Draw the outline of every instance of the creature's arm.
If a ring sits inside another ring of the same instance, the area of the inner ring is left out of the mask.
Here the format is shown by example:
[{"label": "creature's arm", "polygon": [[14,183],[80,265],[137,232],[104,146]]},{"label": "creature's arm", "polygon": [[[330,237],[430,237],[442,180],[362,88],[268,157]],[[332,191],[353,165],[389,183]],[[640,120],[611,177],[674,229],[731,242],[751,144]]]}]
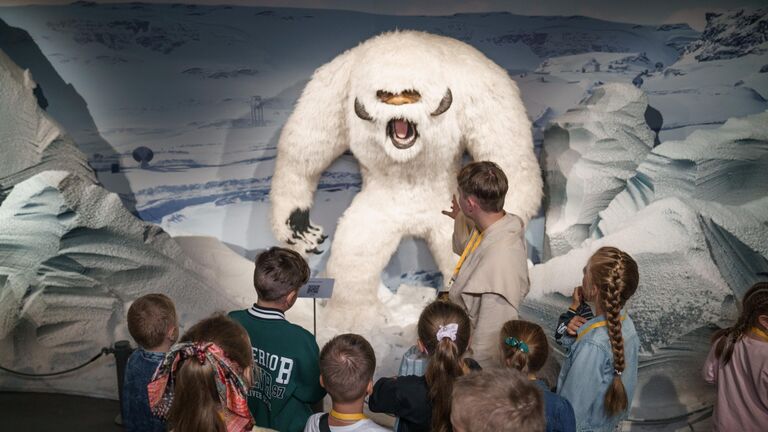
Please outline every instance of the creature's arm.
[{"label": "creature's arm", "polygon": [[528,118],[516,84],[507,76],[507,72],[494,64],[487,73],[476,76],[476,80],[461,93],[462,102],[465,128],[464,137],[469,153],[475,161],[489,160],[498,164],[508,177],[509,188],[506,198],[505,207],[507,211],[517,215],[526,223],[535,216],[540,206],[542,195],[542,179],[540,167],[534,152],[530,122]]},{"label": "creature's arm", "polygon": [[348,79],[352,54],[348,51],[316,70],[303,92],[292,114],[284,126],[278,143],[277,158],[270,196],[272,212],[271,219],[272,228],[276,238],[301,253],[321,253],[316,247],[325,240],[322,228],[311,223],[309,216],[315,190],[322,172],[349,147],[346,123],[346,109],[353,109],[347,106]]}]

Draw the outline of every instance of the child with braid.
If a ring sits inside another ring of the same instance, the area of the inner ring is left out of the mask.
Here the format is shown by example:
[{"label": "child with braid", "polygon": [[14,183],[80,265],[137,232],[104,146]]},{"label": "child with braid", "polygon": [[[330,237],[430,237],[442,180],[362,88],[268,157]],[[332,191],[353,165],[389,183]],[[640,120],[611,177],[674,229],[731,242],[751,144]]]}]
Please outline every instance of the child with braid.
[{"label": "child with braid", "polygon": [[612,431],[628,414],[637,381],[639,341],[633,321],[624,309],[625,304],[635,292],[639,281],[637,264],[630,255],[614,247],[602,247],[591,256],[585,268],[582,286],[585,300],[590,303],[596,316],[579,326],[576,338],[564,338],[563,343],[568,349],[558,380],[558,394],[569,400],[573,407],[578,431]]},{"label": "child with braid", "polygon": [[717,391],[717,397],[713,417],[713,431],[764,431],[768,425],[768,282],[761,282],[752,286],[743,297],[741,315],[733,326],[717,331],[712,338],[712,347],[704,365],[704,377],[707,382],[715,384]]},{"label": "child with braid", "polygon": [[418,346],[429,358],[425,376],[403,376],[391,378],[382,378],[377,381],[369,398],[369,409],[374,412],[392,413],[400,419],[397,432],[448,432],[452,431],[450,420],[453,385],[456,379],[470,371],[469,363],[463,360],[462,356],[468,348],[470,336],[470,319],[462,307],[450,302],[438,300],[428,305],[422,312],[417,324]]},{"label": "child with braid", "polygon": [[537,378],[536,374],[546,363],[549,352],[549,346],[546,335],[540,326],[531,322],[520,320],[510,320],[503,325],[500,333],[501,359],[503,367],[515,369],[525,374],[527,379],[535,383],[543,396],[547,432],[570,432],[575,431],[575,420],[573,408],[568,400],[550,391],[545,382]]}]

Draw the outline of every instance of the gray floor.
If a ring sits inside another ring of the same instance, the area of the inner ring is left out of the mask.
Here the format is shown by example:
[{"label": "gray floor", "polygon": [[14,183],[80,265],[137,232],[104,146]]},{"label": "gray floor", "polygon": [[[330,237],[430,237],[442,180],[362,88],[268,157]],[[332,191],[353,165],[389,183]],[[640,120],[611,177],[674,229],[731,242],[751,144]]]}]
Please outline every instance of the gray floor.
[{"label": "gray floor", "polygon": [[[119,401],[57,394],[0,392],[0,431],[47,432],[76,432],[119,432],[123,429],[115,424],[115,418],[119,411]],[[634,432],[657,431],[672,432],[693,431],[697,432],[711,430],[711,412],[706,412],[669,425],[646,425],[625,423],[619,430]],[[393,418],[380,414],[371,414],[374,421],[392,428]],[[326,410],[330,409],[330,403],[326,402]]]},{"label": "gray floor", "polygon": [[57,394],[33,393],[0,392],[0,431],[48,432],[52,431],[61,432],[89,432],[93,431],[118,432],[123,430],[114,421],[119,411],[119,401]]}]

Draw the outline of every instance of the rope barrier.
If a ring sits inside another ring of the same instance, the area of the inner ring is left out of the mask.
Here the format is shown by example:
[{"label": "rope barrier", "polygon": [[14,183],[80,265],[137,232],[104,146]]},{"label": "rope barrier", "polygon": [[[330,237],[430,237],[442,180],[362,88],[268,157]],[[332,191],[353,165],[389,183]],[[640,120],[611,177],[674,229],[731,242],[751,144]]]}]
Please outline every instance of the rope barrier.
[{"label": "rope barrier", "polygon": [[86,362],[78,366],[72,368],[57,372],[46,373],[40,374],[36,374],[21,372],[6,368],[0,365],[0,370],[4,371],[11,374],[27,377],[48,377],[61,375],[69,373],[75,371],[84,367],[92,363],[101,357],[106,354],[110,354],[114,353],[114,349],[103,347],[99,353]]}]

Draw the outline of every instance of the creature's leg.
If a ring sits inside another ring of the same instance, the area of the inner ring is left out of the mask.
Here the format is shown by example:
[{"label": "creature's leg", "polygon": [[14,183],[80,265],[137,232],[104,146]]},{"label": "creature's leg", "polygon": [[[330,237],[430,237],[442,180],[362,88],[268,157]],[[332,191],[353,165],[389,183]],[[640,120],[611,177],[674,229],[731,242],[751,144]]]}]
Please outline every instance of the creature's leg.
[{"label": "creature's leg", "polygon": [[445,284],[451,276],[458,258],[453,252],[451,242],[453,226],[453,221],[448,217],[440,213],[436,213],[432,220],[431,229],[427,232],[426,239],[428,246],[439,269],[443,273]]},{"label": "creature's leg", "polygon": [[381,273],[395,251],[407,226],[406,216],[398,215],[365,192],[360,192],[341,219],[334,235],[330,256],[326,269],[327,276],[335,279],[334,295],[328,305],[328,318],[345,327],[365,324],[361,321],[376,318],[367,315],[378,310],[380,303],[377,296]]}]

